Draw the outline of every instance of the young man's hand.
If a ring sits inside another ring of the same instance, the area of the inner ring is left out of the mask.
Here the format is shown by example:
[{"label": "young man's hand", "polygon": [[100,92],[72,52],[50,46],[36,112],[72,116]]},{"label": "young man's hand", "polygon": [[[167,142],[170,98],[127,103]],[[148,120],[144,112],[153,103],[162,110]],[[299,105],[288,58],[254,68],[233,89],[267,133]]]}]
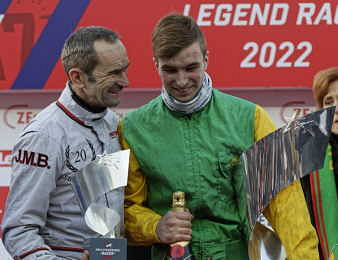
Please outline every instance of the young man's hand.
[{"label": "young man's hand", "polygon": [[184,212],[176,212],[170,209],[167,214],[162,217],[158,223],[156,232],[158,237],[162,243],[169,244],[181,241],[190,241],[192,232],[191,225],[191,221],[193,217],[188,211]]}]

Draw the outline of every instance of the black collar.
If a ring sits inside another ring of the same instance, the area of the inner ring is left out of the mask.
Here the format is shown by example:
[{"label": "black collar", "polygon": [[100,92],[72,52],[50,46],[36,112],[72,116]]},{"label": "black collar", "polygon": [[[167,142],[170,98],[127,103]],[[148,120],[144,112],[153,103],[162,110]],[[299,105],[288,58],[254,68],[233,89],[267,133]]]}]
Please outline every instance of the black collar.
[{"label": "black collar", "polygon": [[71,82],[70,84],[69,82],[69,87],[72,93],[72,97],[75,102],[83,108],[90,112],[95,113],[102,113],[106,108],[104,107],[92,106],[87,103],[78,96],[72,88]]}]

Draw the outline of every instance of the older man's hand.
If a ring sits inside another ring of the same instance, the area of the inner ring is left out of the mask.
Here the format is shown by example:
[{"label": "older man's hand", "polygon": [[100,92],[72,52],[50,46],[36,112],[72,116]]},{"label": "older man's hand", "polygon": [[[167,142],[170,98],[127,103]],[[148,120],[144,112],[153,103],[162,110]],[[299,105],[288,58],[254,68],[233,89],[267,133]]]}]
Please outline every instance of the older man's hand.
[{"label": "older man's hand", "polygon": [[89,260],[89,251],[85,250],[82,257],[82,260]]}]

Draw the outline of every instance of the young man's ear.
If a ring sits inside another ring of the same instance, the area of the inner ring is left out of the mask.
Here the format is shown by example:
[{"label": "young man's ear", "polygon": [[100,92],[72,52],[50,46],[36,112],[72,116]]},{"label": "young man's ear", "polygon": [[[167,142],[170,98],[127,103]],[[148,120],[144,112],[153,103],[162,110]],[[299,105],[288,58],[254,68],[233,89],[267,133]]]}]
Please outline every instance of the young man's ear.
[{"label": "young man's ear", "polygon": [[209,51],[206,51],[206,53],[204,57],[204,62],[205,68],[204,69],[206,70],[208,66],[208,63]]},{"label": "young man's ear", "polygon": [[77,85],[79,87],[83,87],[85,86],[84,82],[85,78],[84,78],[85,76],[83,72],[79,69],[77,68],[73,68],[69,70],[68,75],[69,78],[73,85]]},{"label": "young man's ear", "polygon": [[154,57],[153,56],[153,61],[156,68],[158,71],[158,60]]}]

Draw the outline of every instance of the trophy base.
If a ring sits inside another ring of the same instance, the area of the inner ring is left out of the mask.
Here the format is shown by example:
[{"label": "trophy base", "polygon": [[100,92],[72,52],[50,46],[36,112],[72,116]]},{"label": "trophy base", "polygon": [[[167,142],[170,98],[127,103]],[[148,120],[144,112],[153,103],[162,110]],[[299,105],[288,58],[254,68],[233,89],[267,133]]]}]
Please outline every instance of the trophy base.
[{"label": "trophy base", "polygon": [[126,260],[127,258],[127,240],[124,238],[90,238],[86,241],[88,252],[89,250],[90,256],[90,260]]}]

